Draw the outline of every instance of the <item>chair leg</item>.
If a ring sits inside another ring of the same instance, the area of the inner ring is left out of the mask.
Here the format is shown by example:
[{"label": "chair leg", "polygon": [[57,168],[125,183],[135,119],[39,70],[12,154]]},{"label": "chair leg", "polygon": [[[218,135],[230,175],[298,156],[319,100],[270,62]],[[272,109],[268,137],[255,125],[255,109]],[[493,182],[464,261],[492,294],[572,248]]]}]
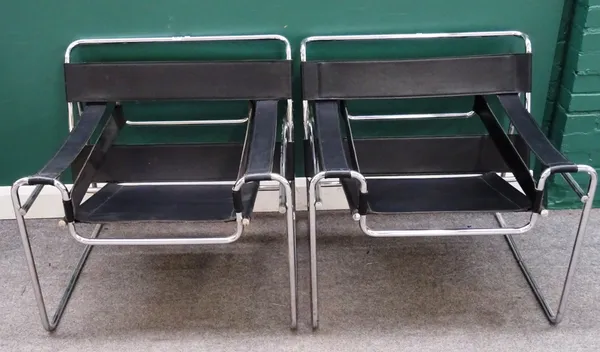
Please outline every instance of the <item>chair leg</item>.
[{"label": "chair leg", "polygon": [[311,314],[312,328],[317,329],[319,325],[318,306],[318,288],[317,265],[316,240],[316,205],[317,201],[316,197],[318,180],[312,178],[308,187],[308,200],[309,222],[310,271],[311,280],[310,283],[311,305]]},{"label": "chair leg", "polygon": [[[565,279],[563,285],[559,303],[556,313],[554,311],[540,289],[523,259],[521,254],[511,234],[505,237],[512,252],[519,266],[537,299],[544,311],[550,323],[556,325],[562,321],[566,307],[567,300],[570,290],[572,281],[581,251],[581,247],[593,201],[593,193],[585,202],[580,219]],[[500,213],[496,213],[496,219],[501,227],[505,227],[506,224]]]},{"label": "chair leg", "polygon": [[287,225],[288,245],[289,274],[290,286],[290,305],[291,329],[296,329],[297,327],[298,304],[297,285],[297,261],[295,213],[293,204],[292,197],[288,197],[286,212]]},{"label": "chair leg", "polygon": [[[26,225],[23,216],[17,213],[16,217],[24,248],[29,271],[33,285],[33,289],[39,312],[42,324],[45,330],[50,332],[55,330],[58,325],[68,303],[75,286],[88,258],[93,246],[89,245],[85,246],[84,250],[69,280],[66,288],[62,296],[54,314],[51,320],[49,320],[48,313],[41,288],[36,266]],[[93,229],[92,238],[96,238],[102,230],[102,225],[100,224]]]},{"label": "chair leg", "polygon": [[297,278],[297,260],[296,237],[296,226],[294,188],[293,183],[278,175],[272,175],[273,179],[277,180],[280,184],[285,193],[284,199],[285,203],[285,209],[287,228],[288,253],[290,298],[290,327],[295,330],[297,327],[298,303],[298,298],[297,289],[298,285]]}]

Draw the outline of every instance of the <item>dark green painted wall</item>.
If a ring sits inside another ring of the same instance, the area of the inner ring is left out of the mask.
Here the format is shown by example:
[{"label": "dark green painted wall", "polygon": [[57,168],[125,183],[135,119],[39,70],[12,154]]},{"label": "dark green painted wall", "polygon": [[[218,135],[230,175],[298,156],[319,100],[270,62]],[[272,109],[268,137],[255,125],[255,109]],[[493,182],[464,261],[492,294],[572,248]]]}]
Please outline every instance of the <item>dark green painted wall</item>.
[{"label": "dark green painted wall", "polygon": [[[551,120],[550,137],[559,148],[572,160],[577,163],[588,164],[600,170],[600,0],[569,0],[571,11],[571,20],[568,25],[569,30],[564,42],[564,59],[559,64],[563,66],[559,82],[556,91],[556,102]],[[581,203],[561,177],[553,180],[549,201],[549,208],[566,208],[581,207]],[[577,175],[576,178],[583,187],[587,187],[588,175]],[[600,206],[600,198],[596,197],[595,206]]]},{"label": "dark green painted wall", "polygon": [[[328,34],[499,30],[520,30],[531,35],[534,48],[534,113],[540,122],[543,117],[564,0],[506,0],[502,1],[460,0],[432,0],[410,1],[387,0],[371,1],[292,1],[256,0],[251,2],[230,0],[210,1],[173,0],[167,1],[115,0],[93,1],[76,0],[44,1],[22,0],[4,3],[0,12],[0,116],[2,123],[0,146],[0,184],[7,185],[17,178],[36,171],[51,155],[67,133],[66,108],[64,101],[61,64],[66,46],[75,39],[98,37],[243,34],[250,33],[278,33],[286,36],[292,41],[296,58],[300,40],[309,35]],[[446,122],[438,125],[424,124],[395,125],[376,129],[364,129],[364,134],[387,134],[391,131],[407,134],[469,132],[479,127],[470,125],[459,127],[451,126]],[[442,46],[427,44],[423,47],[409,47],[412,54],[416,54],[482,49],[482,43]],[[190,137],[191,130],[151,132],[152,137],[183,139]],[[213,129],[200,135],[203,139],[234,138],[237,132]],[[361,55],[376,54],[386,48],[365,47],[359,51],[344,49],[338,50]],[[146,140],[135,132],[128,140]]]}]

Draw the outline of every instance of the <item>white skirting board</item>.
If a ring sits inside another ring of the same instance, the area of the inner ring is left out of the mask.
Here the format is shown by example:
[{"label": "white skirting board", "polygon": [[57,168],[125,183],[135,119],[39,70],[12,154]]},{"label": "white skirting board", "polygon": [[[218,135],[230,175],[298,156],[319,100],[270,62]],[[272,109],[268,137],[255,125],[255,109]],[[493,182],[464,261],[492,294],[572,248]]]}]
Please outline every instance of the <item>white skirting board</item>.
[{"label": "white skirting board", "polygon": [[[46,186],[42,191],[36,201],[27,214],[26,218],[59,218],[64,217],[60,194],[53,186]],[[341,210],[348,209],[348,204],[340,186],[329,186],[325,187],[321,187],[321,194],[322,202],[319,209],[326,210]],[[279,208],[279,192],[276,190],[260,190],[254,208],[256,212],[277,212]],[[14,214],[11,196],[11,186],[2,186],[0,189],[0,220],[5,219],[14,219]],[[305,178],[297,178],[295,183],[296,189],[296,211],[307,211],[307,184]],[[21,201],[24,203],[35,187],[25,186],[20,188]],[[519,189],[518,184],[509,176],[512,185]],[[271,185],[278,185],[275,182]]]}]

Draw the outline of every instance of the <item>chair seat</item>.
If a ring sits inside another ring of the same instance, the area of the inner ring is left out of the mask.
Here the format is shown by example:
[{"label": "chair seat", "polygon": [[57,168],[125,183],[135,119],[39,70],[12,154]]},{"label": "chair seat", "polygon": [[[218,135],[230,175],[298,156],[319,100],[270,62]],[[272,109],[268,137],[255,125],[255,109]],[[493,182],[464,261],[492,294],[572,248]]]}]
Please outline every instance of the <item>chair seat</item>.
[{"label": "chair seat", "polygon": [[436,178],[372,179],[368,179],[369,210],[373,213],[443,212],[514,212],[531,210],[532,204],[528,198],[495,173],[488,173],[480,176]]},{"label": "chair seat", "polygon": [[[231,220],[235,219],[232,198],[232,185],[142,185],[108,184],[81,205],[76,214],[76,221],[92,223],[151,221],[190,221]],[[245,210],[253,205],[259,185],[249,184],[243,189]]]}]

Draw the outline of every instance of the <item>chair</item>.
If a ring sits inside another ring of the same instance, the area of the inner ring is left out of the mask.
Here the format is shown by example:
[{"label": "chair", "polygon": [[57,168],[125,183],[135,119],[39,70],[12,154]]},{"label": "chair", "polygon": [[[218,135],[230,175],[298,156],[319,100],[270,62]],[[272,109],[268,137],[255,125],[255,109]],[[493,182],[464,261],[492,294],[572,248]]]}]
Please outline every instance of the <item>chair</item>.
[{"label": "chair", "polygon": [[[532,77],[532,48],[528,35],[515,31],[377,35],[320,36],[306,38],[301,46],[306,167],[310,181],[308,189],[312,320],[313,329],[318,327],[317,252],[316,210],[321,201],[320,186],[325,180],[341,184],[353,217],[365,234],[374,237],[485,235],[504,235],[528,282],[551,323],[556,325],[561,321],[596,188],[597,172],[589,165],[576,165],[559,152],[546,137],[530,114]],[[584,204],[576,239],[557,311],[550,307],[527,268],[511,235],[524,234],[533,228],[540,215],[547,215],[543,202],[548,178],[556,173],[562,175]],[[518,37],[524,42],[524,53],[395,60],[311,60],[308,56],[309,43],[347,41],[351,42],[386,41],[443,40],[449,38],[481,38],[490,42],[492,37]],[[411,119],[476,118],[477,115],[487,130],[487,134],[472,136],[415,137],[395,138],[353,138],[351,122]],[[382,230],[373,229],[368,221],[370,214],[464,212],[495,213],[499,228],[481,228]],[[409,99],[425,97],[473,97],[472,110],[467,112],[391,115],[350,115],[347,108],[348,100]],[[530,212],[530,221],[521,227],[508,227],[500,213]],[[590,181],[587,191],[582,190],[570,173],[588,173]],[[529,167],[530,154],[536,155],[540,169],[539,179],[534,178]],[[500,123],[501,114],[506,115],[510,122],[508,129]],[[520,191],[508,182],[516,178]],[[497,103],[502,109],[492,109]]]},{"label": "chair", "polygon": [[[92,248],[97,245],[202,245],[229,244],[240,238],[251,217],[258,190],[274,183],[280,194],[280,210],[286,214],[288,247],[291,327],[295,329],[297,317],[295,226],[293,184],[293,128],[291,98],[291,48],[286,38],[278,35],[243,35],[239,36],[196,36],[153,38],[93,39],[78,40],[70,44],[66,51],[64,68],[66,97],[68,104],[70,133],[58,151],[38,173],[18,180],[12,186],[12,199],[43,327],[49,331],[55,330]],[[54,186],[61,194],[65,223],[71,236],[86,246],[52,319],[48,317],[24,218],[44,186]],[[249,41],[278,41],[282,58],[267,60],[199,61],[71,62],[71,54],[75,47],[138,43],[192,43],[196,46],[209,42],[230,42],[234,49]],[[249,116],[231,120],[126,121],[124,104],[128,102],[169,101],[248,101]],[[229,125],[247,124],[245,140],[233,143],[210,143],[113,145],[121,129],[139,126],[196,126]],[[103,224],[131,222],[163,222],[176,223],[182,221],[218,221],[232,228],[232,234],[225,237],[210,236],[149,238],[99,238]],[[89,238],[80,235],[77,228],[78,223],[98,224]],[[19,188],[23,186],[36,186],[31,195],[24,203],[19,200]],[[59,178],[70,167],[74,182],[70,189]],[[281,115],[281,142],[277,142],[278,124]],[[95,189],[92,196],[84,200],[86,193]],[[106,183],[99,189],[95,188],[97,183]]]}]

